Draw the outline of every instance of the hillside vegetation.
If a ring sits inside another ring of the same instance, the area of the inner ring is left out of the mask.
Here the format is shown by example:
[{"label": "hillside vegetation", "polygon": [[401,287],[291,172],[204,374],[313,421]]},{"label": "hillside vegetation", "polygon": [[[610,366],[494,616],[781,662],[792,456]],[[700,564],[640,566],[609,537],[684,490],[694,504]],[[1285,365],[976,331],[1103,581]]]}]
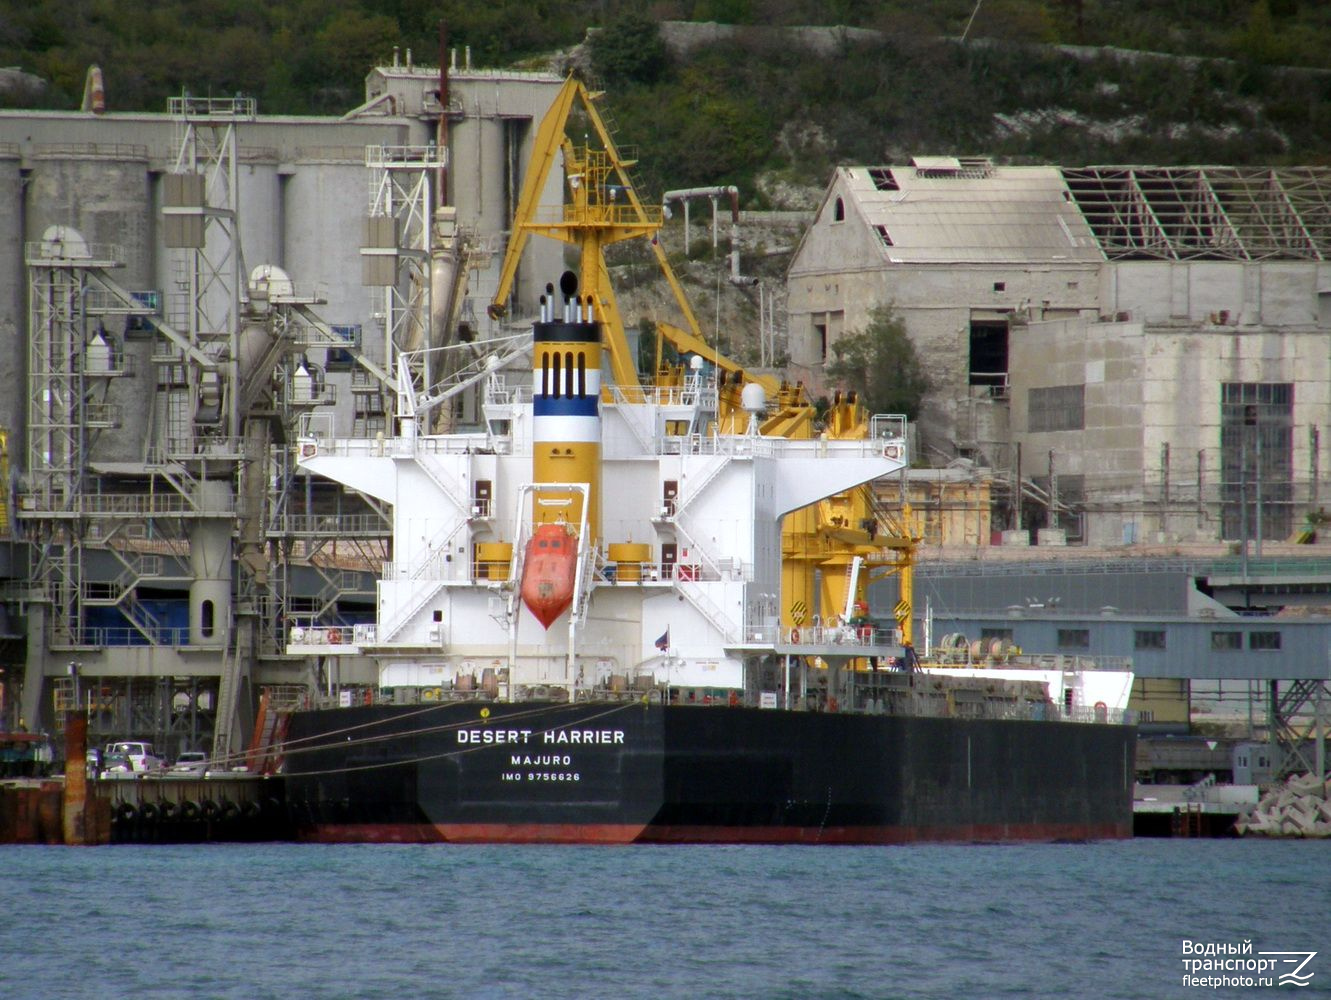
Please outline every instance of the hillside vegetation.
[{"label": "hillside vegetation", "polygon": [[[110,110],[164,110],[167,97],[177,93],[254,95],[262,113],[340,113],[361,102],[366,70],[411,47],[420,64],[438,60],[440,18],[447,22],[449,46],[471,46],[473,64],[563,68],[576,64],[606,87],[622,140],[638,146],[645,190],[718,183],[740,183],[748,206],[782,206],[793,191],[820,189],[835,163],[895,161],[916,153],[982,154],[1010,162],[1323,163],[1331,159],[1331,5],[1315,0],[1064,0],[892,0],[869,4],[847,0],[682,0],[643,6],[627,0],[493,0],[489,4],[423,0],[90,0],[12,0],[0,18],[0,61],[42,78],[47,86],[0,95],[9,106],[78,107],[87,66],[102,66]],[[699,31],[675,21],[720,22],[736,29]],[[843,25],[860,31],[814,33],[798,25]]]}]

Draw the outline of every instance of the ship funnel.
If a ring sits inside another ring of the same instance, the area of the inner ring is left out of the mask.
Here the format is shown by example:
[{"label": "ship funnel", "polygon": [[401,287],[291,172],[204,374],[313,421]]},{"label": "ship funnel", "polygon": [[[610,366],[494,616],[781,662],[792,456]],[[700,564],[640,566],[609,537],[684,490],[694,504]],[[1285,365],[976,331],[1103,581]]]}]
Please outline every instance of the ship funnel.
[{"label": "ship funnel", "polygon": [[[521,592],[525,603],[546,628],[569,606],[578,548],[595,545],[600,534],[601,427],[600,412],[602,349],[600,325],[592,320],[593,302],[578,296],[578,277],[570,270],[561,276],[558,289],[563,300],[562,319],[554,315],[554,287],[549,285],[542,317],[533,327],[532,484],[546,485],[532,511],[533,534],[527,546]],[[577,526],[585,522],[585,538],[578,537]]]}]

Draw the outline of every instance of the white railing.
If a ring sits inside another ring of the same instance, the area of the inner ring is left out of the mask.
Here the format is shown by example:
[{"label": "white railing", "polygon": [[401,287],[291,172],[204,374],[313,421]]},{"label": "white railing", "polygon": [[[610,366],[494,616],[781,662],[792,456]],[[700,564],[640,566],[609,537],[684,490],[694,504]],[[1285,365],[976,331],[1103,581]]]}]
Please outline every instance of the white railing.
[{"label": "white railing", "polygon": [[873,625],[840,625],[836,626],[750,626],[746,628],[745,639],[754,644],[804,646],[808,645],[888,648],[901,646],[902,637],[899,629],[877,627]]},{"label": "white railing", "polygon": [[422,454],[472,454],[491,450],[485,434],[465,435],[467,436],[423,437],[412,439],[399,437],[379,439],[336,439],[320,436],[301,437],[301,457],[306,459],[319,456],[346,457],[354,458],[377,457],[409,458]]},{"label": "white railing", "polygon": [[668,439],[662,442],[662,450],[674,453],[700,455],[723,455],[735,457],[796,458],[811,458],[815,459],[883,457],[887,448],[896,446],[899,450],[893,458],[904,456],[905,441],[890,439],[875,439],[829,440],[823,439],[801,440],[745,435],[692,435],[685,437]]},{"label": "white railing", "polygon": [[357,631],[365,626],[324,626],[314,627],[292,626],[288,632],[288,640],[291,645],[324,646],[353,645],[360,641]]}]

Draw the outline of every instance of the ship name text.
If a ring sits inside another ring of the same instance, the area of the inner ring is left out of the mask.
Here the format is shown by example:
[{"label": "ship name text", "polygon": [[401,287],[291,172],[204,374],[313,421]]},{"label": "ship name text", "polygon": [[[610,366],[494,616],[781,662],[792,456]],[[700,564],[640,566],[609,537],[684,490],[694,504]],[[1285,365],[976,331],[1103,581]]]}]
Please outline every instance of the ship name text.
[{"label": "ship name text", "polygon": [[[539,734],[540,742],[547,744],[589,745],[621,745],[625,743],[625,734],[623,730],[561,729],[545,730]],[[493,744],[529,744],[536,733],[529,729],[458,729],[456,735],[457,743],[474,745]]]}]

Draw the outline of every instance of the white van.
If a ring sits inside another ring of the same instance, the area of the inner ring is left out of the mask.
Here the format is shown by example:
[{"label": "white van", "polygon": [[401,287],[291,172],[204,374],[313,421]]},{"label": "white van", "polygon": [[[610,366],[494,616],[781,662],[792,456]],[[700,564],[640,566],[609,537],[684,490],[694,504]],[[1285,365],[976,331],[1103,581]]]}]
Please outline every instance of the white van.
[{"label": "white van", "polygon": [[165,764],[164,759],[156,754],[151,743],[138,741],[119,741],[106,744],[103,760],[109,761],[113,755],[124,759],[132,772],[139,773],[161,770]]}]

